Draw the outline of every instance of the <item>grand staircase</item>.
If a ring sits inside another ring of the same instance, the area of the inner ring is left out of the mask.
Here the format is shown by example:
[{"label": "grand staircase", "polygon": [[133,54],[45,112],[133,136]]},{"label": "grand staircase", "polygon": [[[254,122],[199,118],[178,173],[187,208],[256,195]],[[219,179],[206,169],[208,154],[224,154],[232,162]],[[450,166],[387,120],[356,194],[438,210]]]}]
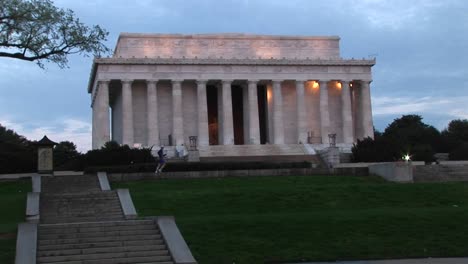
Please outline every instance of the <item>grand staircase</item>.
[{"label": "grand staircase", "polygon": [[310,146],[302,144],[266,144],[264,145],[222,145],[200,146],[198,148],[201,161],[215,161],[219,160],[242,161],[299,161],[314,161],[318,162],[318,158],[316,154]]},{"label": "grand staircase", "polygon": [[40,222],[38,226],[37,243],[37,263],[64,264],[114,264],[125,263],[170,264],[174,263],[166,244],[154,219],[144,220],[126,220],[116,191],[101,191],[97,177],[93,175],[78,176],[43,177],[40,198]]}]

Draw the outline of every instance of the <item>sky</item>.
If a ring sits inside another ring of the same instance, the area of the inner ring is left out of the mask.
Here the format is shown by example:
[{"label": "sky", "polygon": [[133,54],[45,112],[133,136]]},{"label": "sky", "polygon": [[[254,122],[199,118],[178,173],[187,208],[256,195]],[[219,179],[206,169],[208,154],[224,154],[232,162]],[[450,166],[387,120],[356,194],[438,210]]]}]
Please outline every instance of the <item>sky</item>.
[{"label": "sky", "polygon": [[[113,50],[120,32],[147,33],[175,33],[186,34],[209,33],[245,33],[275,35],[340,36],[341,58],[367,58],[376,57],[376,65],[372,68],[373,80],[371,87],[374,126],[382,132],[390,122],[404,114],[417,114],[422,116],[424,122],[443,130],[452,119],[468,119],[468,0],[390,0],[210,0],[99,0],[89,1],[55,0],[55,6],[73,10],[82,22],[90,26],[97,24],[109,31],[107,46]],[[44,135],[57,142],[66,140],[73,141],[81,152],[91,149],[91,118],[90,97],[86,90],[93,58],[74,55],[69,57],[69,68],[61,69],[53,63],[46,64],[46,69],[39,68],[35,63],[0,57],[0,124],[32,140],[38,140]]]}]

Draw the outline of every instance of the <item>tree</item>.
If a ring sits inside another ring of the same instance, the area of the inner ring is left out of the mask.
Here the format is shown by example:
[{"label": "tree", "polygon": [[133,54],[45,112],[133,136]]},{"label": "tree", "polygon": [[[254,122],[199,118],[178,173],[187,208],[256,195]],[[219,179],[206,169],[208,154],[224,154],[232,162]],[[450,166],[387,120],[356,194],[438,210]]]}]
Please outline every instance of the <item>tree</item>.
[{"label": "tree", "polygon": [[32,172],[36,170],[37,158],[37,153],[33,144],[24,137],[18,134],[12,130],[8,129],[0,124],[0,173],[9,173]]},{"label": "tree", "polygon": [[35,61],[39,67],[44,68],[44,62],[52,62],[57,64],[61,68],[66,67],[68,62],[67,55],[72,54],[81,54],[87,56],[91,53],[95,56],[99,56],[110,51],[102,42],[107,40],[108,32],[97,25],[89,27],[80,22],[75,16],[73,11],[68,9],[64,10],[54,6],[52,1],[48,0],[0,0],[0,57],[6,57],[29,61]]},{"label": "tree", "polygon": [[459,119],[455,119],[457,120],[453,120],[449,123],[447,128],[442,131],[442,134],[447,137],[451,140],[457,142],[455,143],[462,142],[468,142],[468,120],[466,119],[463,120]]},{"label": "tree", "polygon": [[59,166],[71,161],[72,161],[80,157],[80,153],[76,150],[76,146],[73,142],[67,141],[62,141],[57,144],[54,148],[54,152],[53,153],[54,157],[53,161],[55,166]]}]

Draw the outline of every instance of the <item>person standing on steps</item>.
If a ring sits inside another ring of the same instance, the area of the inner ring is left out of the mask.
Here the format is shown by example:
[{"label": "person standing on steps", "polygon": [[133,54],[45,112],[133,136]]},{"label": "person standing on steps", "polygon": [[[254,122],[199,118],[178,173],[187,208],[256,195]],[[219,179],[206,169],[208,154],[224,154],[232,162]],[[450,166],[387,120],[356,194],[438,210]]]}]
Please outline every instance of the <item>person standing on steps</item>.
[{"label": "person standing on steps", "polygon": [[165,158],[166,156],[166,154],[164,154],[164,146],[161,146],[160,150],[157,152],[158,156],[158,162],[155,173],[157,174],[162,172],[162,171],[166,164]]}]

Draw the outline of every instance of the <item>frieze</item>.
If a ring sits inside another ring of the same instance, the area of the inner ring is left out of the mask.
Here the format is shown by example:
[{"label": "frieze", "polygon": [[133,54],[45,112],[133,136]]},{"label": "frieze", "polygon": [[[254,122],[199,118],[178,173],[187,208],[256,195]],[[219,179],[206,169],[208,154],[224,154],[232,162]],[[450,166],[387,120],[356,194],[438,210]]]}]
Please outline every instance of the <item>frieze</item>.
[{"label": "frieze", "polygon": [[339,37],[298,37],[265,36],[243,35],[238,36],[228,35],[197,35],[183,36],[143,35],[122,34],[119,39],[114,56],[129,58],[135,57],[139,58],[146,57],[165,57],[182,58],[183,56],[190,57],[208,58],[212,57],[225,56],[232,58],[241,58],[271,57],[276,58],[280,56],[291,59],[300,54],[311,57],[334,58],[339,58]]}]

